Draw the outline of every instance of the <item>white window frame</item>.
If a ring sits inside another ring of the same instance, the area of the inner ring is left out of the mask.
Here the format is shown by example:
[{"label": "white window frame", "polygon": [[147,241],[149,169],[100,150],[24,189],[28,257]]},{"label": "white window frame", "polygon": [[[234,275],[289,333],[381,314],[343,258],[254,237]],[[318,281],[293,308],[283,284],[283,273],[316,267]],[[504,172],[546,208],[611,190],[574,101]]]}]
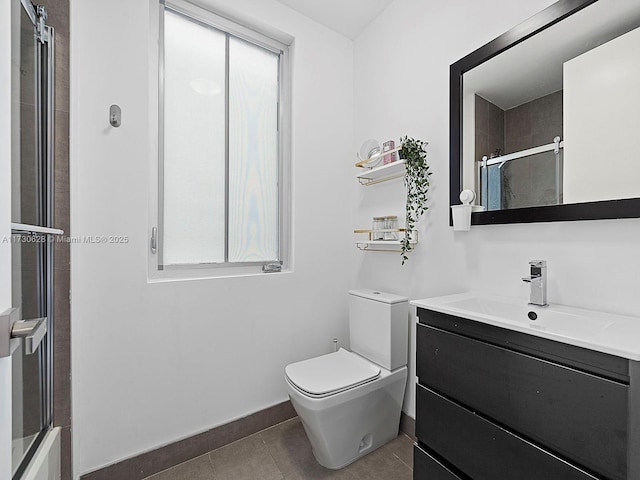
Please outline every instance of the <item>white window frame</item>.
[{"label": "white window frame", "polygon": [[163,26],[165,8],[184,16],[193,21],[279,54],[278,155],[278,260],[281,265],[281,272],[291,271],[291,159],[291,78],[289,45],[265,34],[183,0],[151,0],[152,5],[150,22],[156,35],[150,35],[150,119],[157,119],[157,128],[151,127],[151,172],[149,212],[149,244],[148,277],[150,281],[180,280],[251,275],[274,275],[263,271],[263,265],[274,262],[238,262],[162,265],[163,173],[163,83],[164,69],[163,60],[164,30]]}]

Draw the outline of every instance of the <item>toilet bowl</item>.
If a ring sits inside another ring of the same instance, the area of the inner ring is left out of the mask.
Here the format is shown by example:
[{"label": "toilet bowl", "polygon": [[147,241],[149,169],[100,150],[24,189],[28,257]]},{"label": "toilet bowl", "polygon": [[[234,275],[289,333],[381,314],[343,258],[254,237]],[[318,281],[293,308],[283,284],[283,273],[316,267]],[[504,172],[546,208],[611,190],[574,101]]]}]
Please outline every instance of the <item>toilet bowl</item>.
[{"label": "toilet bowl", "polygon": [[[286,368],[286,377],[289,396],[293,405],[301,420],[312,447],[316,460],[326,468],[335,469],[342,468],[393,439],[397,436],[407,376],[407,367],[402,367],[392,372],[379,367],[354,353],[341,349],[337,352],[311,359],[317,361],[317,365],[304,365],[305,361],[290,365]],[[354,385],[345,385],[349,380],[342,376],[336,377],[335,382],[309,386],[304,381],[307,373],[315,367],[322,370],[323,365],[343,367],[338,372],[344,373],[359,362],[368,363],[371,369],[377,368],[378,372],[372,379],[364,377],[370,372],[362,371],[362,377],[353,376]],[[302,386],[315,391],[306,391]]]},{"label": "toilet bowl", "polygon": [[290,399],[302,423],[317,461],[326,468],[335,469],[342,468],[395,438],[398,434],[401,411],[407,378],[408,300],[404,297],[368,290],[355,290],[350,292],[350,338],[353,352],[341,348],[336,352],[290,364],[285,369],[285,378]]}]

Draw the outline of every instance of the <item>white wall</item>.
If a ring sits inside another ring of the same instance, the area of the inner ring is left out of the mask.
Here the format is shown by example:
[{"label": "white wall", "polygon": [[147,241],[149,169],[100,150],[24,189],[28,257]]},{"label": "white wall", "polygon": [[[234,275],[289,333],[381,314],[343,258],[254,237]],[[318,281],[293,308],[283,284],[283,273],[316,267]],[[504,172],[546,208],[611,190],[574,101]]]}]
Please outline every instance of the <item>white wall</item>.
[{"label": "white wall", "polygon": [[[215,3],[229,16],[249,16],[250,21],[269,24],[295,38],[293,60],[294,272],[250,277],[151,283],[147,282],[149,164],[153,161],[148,144],[156,125],[150,119],[148,42],[150,8],[148,0],[71,0],[71,231],[72,236],[111,234],[130,236],[127,245],[73,244],[71,249],[73,438],[75,476],[224,423],[287,400],[283,371],[287,363],[331,351],[331,337],[347,342],[347,294],[354,273],[350,211],[355,200],[350,165],[353,154],[353,43],[272,0],[222,0]],[[108,125],[108,106],[114,102],[122,106],[123,125],[115,130]]]},{"label": "white wall", "polygon": [[564,81],[563,108],[564,127],[563,188],[564,202],[569,203],[639,197],[640,193],[640,170],[637,152],[640,152],[640,137],[638,133],[637,120],[640,109],[640,65],[637,60],[640,47],[640,27],[566,62],[563,69]]},{"label": "white wall", "polygon": [[[448,225],[448,179],[449,65],[549,4],[552,0],[521,2],[502,0],[431,2],[420,0],[396,0],[353,44],[271,0],[211,0],[232,16],[250,15],[257,23],[269,23],[294,37],[294,273],[257,277],[148,284],[147,279],[147,218],[149,137],[154,126],[150,121],[147,91],[149,8],[145,0],[72,0],[71,209],[72,235],[123,234],[132,238],[127,246],[72,245],[72,315],[74,450],[74,473],[79,474],[212,427],[287,399],[281,371],[288,362],[329,351],[331,336],[347,340],[347,289],[352,286],[377,288],[416,299],[474,288],[528,299],[528,288],[520,281],[531,258],[545,258],[549,263],[549,301],[639,315],[635,299],[640,258],[637,254],[640,220],[631,220],[474,227],[471,232],[453,232]],[[420,243],[406,266],[400,266],[400,255],[354,251],[352,228],[369,226],[373,215],[403,214],[403,188],[400,180],[362,188],[355,183],[354,153],[366,138],[397,139],[406,134],[427,140],[432,170],[431,209],[420,225]],[[123,107],[123,127],[109,129],[106,112],[112,102]],[[404,410],[413,416],[415,395],[410,384]],[[331,156],[322,155],[330,144]]]},{"label": "white wall", "polygon": [[[527,262],[535,257],[548,260],[550,302],[602,309],[625,314],[639,315],[637,273],[640,268],[640,257],[637,253],[637,240],[640,236],[640,220],[623,220],[473,227],[470,232],[453,232],[449,225],[449,65],[552,3],[552,0],[519,1],[503,0],[428,2],[421,0],[397,0],[355,40],[355,149],[367,138],[397,138],[405,134],[429,140],[429,161],[433,168],[430,211],[420,225],[420,241],[408,264],[402,267],[397,256],[372,253],[364,254],[357,266],[357,284],[407,295],[414,299],[475,289],[528,299],[528,287],[519,279],[527,273]],[[355,223],[366,226],[374,214],[403,213],[402,182],[394,181],[371,187],[355,187],[359,200],[354,211]],[[414,415],[414,392],[410,385],[404,408],[410,415]]]}]

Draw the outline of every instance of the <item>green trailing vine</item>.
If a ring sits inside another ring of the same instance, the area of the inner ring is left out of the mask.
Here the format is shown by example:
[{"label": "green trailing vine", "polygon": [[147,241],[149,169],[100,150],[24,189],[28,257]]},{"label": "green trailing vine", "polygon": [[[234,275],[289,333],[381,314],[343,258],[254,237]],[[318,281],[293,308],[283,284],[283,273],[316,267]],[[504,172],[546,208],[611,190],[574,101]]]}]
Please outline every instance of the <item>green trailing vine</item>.
[{"label": "green trailing vine", "polygon": [[427,204],[428,196],[430,171],[426,160],[427,154],[425,148],[428,143],[405,136],[400,139],[402,146],[402,157],[405,162],[405,170],[404,183],[407,189],[405,234],[401,242],[402,266],[408,259],[408,255],[414,248],[410,241],[411,230],[414,230],[416,223],[424,214],[428,208]]}]

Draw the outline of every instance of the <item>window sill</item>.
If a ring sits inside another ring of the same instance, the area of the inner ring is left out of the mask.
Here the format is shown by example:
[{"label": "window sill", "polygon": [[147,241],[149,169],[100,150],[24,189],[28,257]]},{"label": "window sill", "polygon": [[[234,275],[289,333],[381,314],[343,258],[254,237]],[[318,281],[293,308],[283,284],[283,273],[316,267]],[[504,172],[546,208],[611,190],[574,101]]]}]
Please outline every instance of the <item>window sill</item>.
[{"label": "window sill", "polygon": [[276,272],[265,273],[253,267],[249,269],[244,269],[240,267],[226,268],[194,270],[158,270],[154,269],[149,271],[147,283],[160,283],[197,280],[198,281],[207,280],[226,279],[246,277],[265,277],[278,276],[293,273],[293,270],[289,269]]}]

